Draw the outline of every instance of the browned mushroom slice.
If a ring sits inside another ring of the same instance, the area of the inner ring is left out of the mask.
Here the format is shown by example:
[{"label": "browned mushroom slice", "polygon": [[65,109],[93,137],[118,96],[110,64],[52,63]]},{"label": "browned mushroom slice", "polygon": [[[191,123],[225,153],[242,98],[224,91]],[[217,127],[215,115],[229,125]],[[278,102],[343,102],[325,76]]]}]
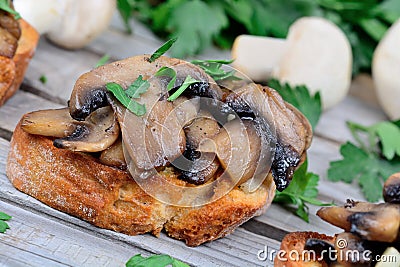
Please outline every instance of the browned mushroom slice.
[{"label": "browned mushroom slice", "polygon": [[74,131],[68,136],[63,138],[55,139],[53,143],[56,147],[74,151],[89,152],[97,152],[102,151],[112,145],[117,139],[120,133],[120,129],[115,116],[111,108],[109,107],[104,107],[93,112],[84,122],[76,123]]},{"label": "browned mushroom slice", "polygon": [[219,132],[220,128],[217,121],[209,114],[203,111],[193,122],[184,129],[186,136],[187,143],[193,148],[197,149],[201,141],[206,138],[210,138],[214,136]]},{"label": "browned mushroom slice", "polygon": [[0,28],[0,56],[9,57],[7,58],[12,58],[14,55],[18,45],[18,40],[9,32],[5,29],[1,27]]},{"label": "browned mushroom slice", "polygon": [[[177,81],[183,82],[187,75],[191,75],[192,78],[202,82],[205,86],[200,88],[208,88],[216,91],[212,94],[218,95],[222,92],[217,92],[218,88],[213,80],[203,71],[198,67],[185,61],[177,59],[162,56],[152,63],[148,62],[148,55],[142,55],[129,58],[102,66],[82,75],[75,84],[70,99],[70,113],[73,118],[79,120],[83,120],[92,112],[96,109],[105,106],[109,104],[108,94],[106,90],[105,85],[110,82],[115,82],[126,88],[136,80],[142,74],[144,79],[148,79],[156,74],[161,67],[169,67],[177,70]],[[157,77],[165,88],[169,81],[162,77]],[[197,88],[198,84],[192,88]]]},{"label": "browned mushroom slice", "polygon": [[385,242],[392,242],[397,240],[400,223],[400,205],[396,204],[385,203],[375,204],[363,202],[353,202],[349,201],[344,207],[325,207],[320,209],[316,214],[324,220],[349,232],[354,233],[367,240]]},{"label": "browned mushroom slice", "polygon": [[77,121],[73,120],[70,115],[68,108],[61,108],[63,109],[42,110],[28,113],[23,116],[21,126],[23,130],[27,132],[32,134],[48,136],[61,138],[65,137],[69,135],[75,130]]},{"label": "browned mushroom slice", "polygon": [[[207,139],[200,143],[199,151],[206,152],[216,153],[221,164],[224,169],[230,176],[234,180],[238,181],[238,183],[242,183],[253,177],[259,159],[261,142],[260,138],[257,134],[253,122],[247,121],[240,122],[239,120],[232,120],[224,125],[216,136],[211,139]],[[240,159],[232,163],[232,158]]]},{"label": "browned mushroom slice", "polygon": [[381,242],[378,246],[373,242],[367,241],[352,233],[345,232],[337,235],[336,238],[334,247],[335,247],[337,261],[340,265],[338,266],[351,267],[364,267],[370,266],[374,258],[372,252],[383,252],[384,248],[383,244]]},{"label": "browned mushroom slice", "polygon": [[400,203],[400,173],[395,173],[388,178],[384,184],[383,191],[383,195],[385,202],[396,203]]},{"label": "browned mushroom slice", "polygon": [[106,165],[124,169],[125,167],[126,169],[126,163],[124,157],[122,144],[122,140],[119,138],[116,142],[109,147],[103,151],[102,151],[99,159],[101,163],[105,164]]},{"label": "browned mushroom slice", "polygon": [[11,14],[5,11],[0,11],[0,27],[1,27],[5,29],[13,35],[17,40],[19,39],[21,35],[21,31],[20,26],[17,20],[15,20],[14,16]]},{"label": "browned mushroom slice", "polygon": [[197,116],[198,113],[200,109],[200,103],[199,98],[195,98],[189,99],[183,96],[182,96],[173,101],[173,104],[178,121],[182,128],[188,125],[193,122],[193,121]]}]

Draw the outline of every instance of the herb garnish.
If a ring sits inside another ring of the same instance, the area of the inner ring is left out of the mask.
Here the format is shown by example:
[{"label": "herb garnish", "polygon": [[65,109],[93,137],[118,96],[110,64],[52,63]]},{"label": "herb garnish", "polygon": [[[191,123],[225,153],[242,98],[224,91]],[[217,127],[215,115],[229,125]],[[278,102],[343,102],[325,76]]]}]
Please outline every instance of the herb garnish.
[{"label": "herb garnish", "polygon": [[317,124],[322,113],[322,105],[319,91],[312,96],[306,86],[303,85],[292,88],[288,83],[282,84],[278,80],[274,79],[269,81],[268,86],[276,90],[282,97],[286,101],[294,106],[304,114],[314,129]]},{"label": "herb garnish", "polygon": [[141,104],[132,99],[140,98],[140,95],[146,92],[150,85],[148,81],[143,79],[142,75],[140,75],[125,91],[122,86],[116,83],[106,83],[106,87],[117,99],[124,106],[130,111],[136,115],[141,116],[146,113],[146,108],[144,104]]},{"label": "herb garnish", "polygon": [[21,15],[16,11],[12,8],[11,7],[9,3],[11,1],[5,0],[0,0],[0,9],[5,11],[11,14],[13,14],[15,19],[17,20],[21,18]]},{"label": "herb garnish", "polygon": [[175,259],[168,255],[163,254],[146,257],[141,256],[141,254],[137,254],[129,259],[127,263],[126,262],[126,267],[163,267],[167,266],[178,267],[190,267],[187,264]]},{"label": "herb garnish", "polygon": [[111,57],[107,54],[106,54],[102,56],[98,61],[95,66],[95,68],[102,66],[108,62],[110,58]]},{"label": "herb garnish", "polygon": [[221,68],[223,64],[229,64],[233,62],[235,60],[194,60],[190,62],[200,67],[209,75],[216,81],[230,78],[231,79],[240,80],[240,78],[239,78],[234,75],[235,71],[234,70],[230,71],[226,71],[222,69]]},{"label": "herb garnish", "polygon": [[189,74],[185,79],[181,86],[170,96],[169,96],[167,100],[169,101],[173,101],[177,99],[189,86],[195,83],[196,83],[200,82],[190,76]]},{"label": "herb garnish", "polygon": [[[305,203],[321,206],[328,205],[317,200],[318,191],[317,187],[319,179],[318,175],[307,171],[308,164],[306,160],[294,173],[291,183],[284,191],[280,192],[277,191],[273,202],[279,203],[285,206],[294,207],[293,213],[307,222],[309,221],[308,214],[308,208]],[[317,124],[322,112],[322,106],[319,91],[312,97],[306,86],[297,86],[293,88],[287,84],[282,84],[276,80],[270,80],[268,84],[271,88],[275,89],[282,97],[286,101],[291,104],[302,112],[310,122],[310,123],[314,129]]]},{"label": "herb garnish", "polygon": [[8,228],[9,230],[9,226],[5,221],[11,220],[9,219],[13,218],[9,215],[3,212],[0,212],[0,233],[5,233]]},{"label": "herb garnish", "polygon": [[42,84],[46,84],[47,82],[47,77],[45,75],[41,75],[39,78],[39,80]]},{"label": "herb garnish", "polygon": [[171,39],[166,42],[152,54],[148,60],[150,63],[153,62],[169,50],[173,44],[177,41],[177,37]]},{"label": "herb garnish", "polygon": [[309,203],[313,205],[322,206],[331,205],[322,202],[317,199],[318,191],[317,187],[319,179],[318,175],[307,171],[308,164],[307,159],[295,172],[292,180],[288,187],[282,192],[276,191],[275,197],[273,201],[276,203],[279,203],[289,208],[294,207],[293,212],[305,221],[309,223],[308,211],[308,206],[304,203]]},{"label": "herb garnish", "polygon": [[[160,70],[159,69],[155,75],[157,77],[163,76],[170,77],[171,79],[168,84],[167,87],[167,91],[169,91],[173,89],[177,78],[177,75],[175,70],[171,68],[163,66]],[[181,85],[172,95],[168,97],[167,101],[173,101],[177,99],[189,86],[195,83],[196,83],[200,82],[193,78],[189,75],[185,78],[185,79],[183,83]]]},{"label": "herb garnish", "polygon": [[351,132],[357,144],[347,142],[341,146],[340,152],[343,157],[341,160],[330,162],[330,167],[328,170],[328,179],[334,181],[343,181],[349,183],[357,180],[366,199],[371,202],[376,202],[381,198],[383,182],[391,175],[400,170],[400,126],[398,121],[393,122],[387,121],[383,121],[368,127],[352,122],[348,122],[347,125]]}]

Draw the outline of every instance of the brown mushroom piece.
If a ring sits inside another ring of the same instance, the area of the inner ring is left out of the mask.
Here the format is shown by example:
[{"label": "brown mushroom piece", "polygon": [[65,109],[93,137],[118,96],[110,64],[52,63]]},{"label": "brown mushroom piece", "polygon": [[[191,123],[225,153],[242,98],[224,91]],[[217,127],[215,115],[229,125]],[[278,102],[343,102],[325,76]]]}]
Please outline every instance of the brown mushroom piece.
[{"label": "brown mushroom piece", "polygon": [[[367,241],[352,233],[345,232],[337,235],[334,247],[337,254],[337,261],[340,265],[344,267],[364,267],[371,266],[373,258],[372,251],[377,252],[376,250],[378,247],[372,242]],[[379,247],[383,247],[381,243]]]},{"label": "brown mushroom piece", "polygon": [[400,173],[396,173],[392,175],[385,181],[383,188],[383,197],[386,203],[387,202],[400,204]]},{"label": "brown mushroom piece", "polygon": [[[182,60],[162,56],[154,62],[149,62],[149,55],[141,55],[114,62],[100,67],[82,75],[76,82],[71,95],[70,102],[70,113],[73,118],[79,120],[83,120],[92,112],[100,107],[108,105],[109,101],[109,96],[105,87],[106,83],[113,82],[120,84],[123,88],[127,88],[131,84],[141,75],[144,75],[144,80],[154,76],[160,68],[165,67],[173,68],[177,72],[177,77],[175,86],[179,86],[188,75],[203,83],[198,83],[191,87],[188,91],[196,91],[195,88],[199,87],[198,91],[212,90],[209,94],[214,95],[219,98],[222,93],[214,81],[201,68]],[[159,82],[164,86],[164,90],[171,78],[167,77],[158,77]],[[166,93],[165,89],[162,93]],[[159,95],[160,99],[163,95]]]},{"label": "brown mushroom piece", "polygon": [[187,142],[185,151],[183,155],[172,163],[175,167],[181,171],[181,173],[178,177],[183,180],[198,185],[203,184],[213,178],[218,169],[220,164],[214,153],[202,153],[196,150],[201,142],[206,139],[212,137],[218,133],[220,129],[218,123],[211,115],[206,112],[201,112],[203,113],[190,124],[184,128]]},{"label": "brown mushroom piece", "polygon": [[117,139],[119,135],[120,129],[115,117],[110,107],[104,107],[93,112],[85,121],[75,124],[76,126],[73,132],[66,137],[55,139],[53,145],[58,148],[68,149],[73,151],[88,152],[97,152],[102,151],[112,145]]},{"label": "brown mushroom piece", "polygon": [[72,119],[69,113],[69,108],[63,108],[61,109],[41,110],[28,113],[23,116],[21,126],[23,130],[31,134],[47,136],[62,138],[67,136],[71,134],[75,129],[78,122]]},{"label": "brown mushroom piece", "polygon": [[121,169],[125,169],[126,168],[126,164],[123,152],[122,140],[119,137],[115,143],[114,143],[109,147],[103,151],[101,153],[99,158],[100,162],[106,165],[119,168]]},{"label": "brown mushroom piece", "polygon": [[363,202],[356,202],[348,200],[347,204],[343,207],[335,206],[322,208],[316,213],[319,217],[328,222],[347,231],[355,234],[367,240],[385,242],[393,242],[398,240],[398,236],[400,223],[400,204],[383,203],[375,204]]},{"label": "brown mushroom piece", "polygon": [[104,107],[94,112],[84,121],[76,121],[70,117],[68,108],[48,110],[42,110],[29,113],[23,117],[21,127],[28,133],[47,136],[56,137],[53,143],[55,147],[67,149],[74,151],[87,152],[99,152],[111,146],[117,139],[119,135],[120,129],[112,110],[110,107]]},{"label": "brown mushroom piece", "polygon": [[[262,138],[263,143],[268,143],[271,148],[275,150],[274,155],[274,160],[270,165],[277,190],[281,191],[288,186],[293,175],[293,172],[305,157],[305,151],[311,145],[312,130],[308,120],[299,111],[289,104],[283,101],[282,97],[274,90],[268,87],[252,84],[251,83],[236,90],[228,96],[226,101],[237,113],[240,117],[251,118],[256,118],[256,123],[259,134]],[[276,138],[270,133],[276,131]]]}]

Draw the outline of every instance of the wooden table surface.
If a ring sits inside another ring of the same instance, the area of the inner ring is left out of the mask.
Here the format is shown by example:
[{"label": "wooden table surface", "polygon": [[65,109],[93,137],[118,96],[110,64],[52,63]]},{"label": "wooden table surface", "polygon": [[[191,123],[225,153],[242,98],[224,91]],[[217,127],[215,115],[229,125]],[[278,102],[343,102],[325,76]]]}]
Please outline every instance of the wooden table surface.
[{"label": "wooden table surface", "polygon": [[[147,256],[156,253],[165,253],[195,266],[273,266],[271,261],[258,259],[257,254],[266,247],[270,250],[279,248],[279,243],[285,233],[292,231],[318,231],[328,234],[338,233],[339,229],[329,225],[314,215],[318,207],[310,206],[310,223],[306,223],[278,205],[273,204],[266,213],[249,221],[240,227],[231,235],[195,248],[187,247],[183,242],[172,239],[163,233],[157,238],[149,234],[134,236],[129,236],[111,231],[97,228],[84,221],[57,211],[18,191],[12,186],[5,174],[5,169],[10,139],[15,126],[23,114],[34,110],[66,106],[73,85],[79,75],[90,70],[104,54],[109,54],[113,60],[140,54],[153,52],[162,42],[140,23],[132,22],[134,35],[129,36],[124,34],[121,22],[117,16],[113,20],[111,28],[85,48],[77,51],[67,51],[54,46],[42,38],[20,89],[4,106],[0,107],[0,209],[13,217],[9,222],[10,229],[4,234],[0,234],[0,266],[123,266],[130,257],[138,253]],[[310,170],[320,175],[319,200],[341,204],[348,198],[364,199],[357,185],[327,182],[326,174],[330,161],[340,158],[339,145],[352,138],[344,123],[349,120],[368,125],[387,118],[376,103],[370,78],[365,75],[356,78],[353,83],[350,95],[337,106],[324,113],[316,129],[312,145],[308,153]],[[198,57],[212,59],[221,58],[230,59],[229,51],[221,51],[210,49]],[[47,78],[47,83],[43,84],[38,79],[44,74]]]}]

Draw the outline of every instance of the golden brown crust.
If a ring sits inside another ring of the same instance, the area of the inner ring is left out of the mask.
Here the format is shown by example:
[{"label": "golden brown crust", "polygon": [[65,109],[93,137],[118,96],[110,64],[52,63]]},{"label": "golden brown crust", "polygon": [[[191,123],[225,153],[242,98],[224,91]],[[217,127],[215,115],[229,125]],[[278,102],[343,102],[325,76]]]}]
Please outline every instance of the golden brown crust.
[{"label": "golden brown crust", "polygon": [[280,251],[284,251],[285,253],[280,254],[280,257],[276,256],[274,262],[274,266],[277,267],[323,267],[328,266],[325,262],[321,261],[305,261],[301,258],[294,260],[297,257],[290,257],[290,253],[296,252],[295,255],[301,255],[304,250],[304,246],[308,238],[314,238],[334,243],[334,237],[319,233],[315,232],[292,232],[285,236],[281,243]]},{"label": "golden brown crust", "polygon": [[190,246],[196,246],[208,241],[227,235],[239,225],[252,217],[261,213],[266,206],[270,204],[273,198],[275,187],[270,176],[255,193],[246,194],[241,190],[236,188],[220,199],[210,204],[196,208],[186,208],[169,206],[154,199],[145,193],[126,172],[101,164],[94,158],[85,154],[58,149],[53,146],[51,139],[26,133],[18,125],[14,131],[7,166],[7,176],[15,187],[54,208],[83,219],[97,226],[133,235],[150,232],[156,235],[164,228],[171,237],[184,240]]},{"label": "golden brown crust", "polygon": [[[6,62],[1,56],[0,63],[0,70],[1,74],[0,79],[0,106],[13,95],[20,86],[24,78],[25,72],[28,66],[29,62],[33,55],[39,39],[39,35],[35,29],[22,19],[18,20],[21,30],[21,36],[18,42],[18,46],[15,54],[12,60]],[[8,73],[8,76],[4,76],[5,73]]]}]

